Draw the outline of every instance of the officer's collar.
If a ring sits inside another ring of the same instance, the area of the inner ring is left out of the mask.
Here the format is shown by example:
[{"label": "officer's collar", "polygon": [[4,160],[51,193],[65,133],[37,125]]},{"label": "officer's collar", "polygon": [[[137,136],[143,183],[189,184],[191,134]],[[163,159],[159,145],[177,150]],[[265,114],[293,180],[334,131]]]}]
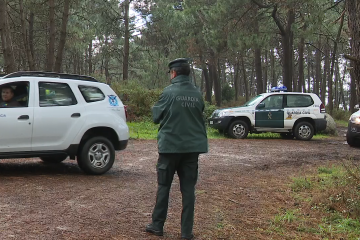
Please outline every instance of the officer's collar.
[{"label": "officer's collar", "polygon": [[171,82],[172,84],[182,82],[190,81],[190,80],[189,76],[184,75],[181,75],[177,76],[171,80]]}]

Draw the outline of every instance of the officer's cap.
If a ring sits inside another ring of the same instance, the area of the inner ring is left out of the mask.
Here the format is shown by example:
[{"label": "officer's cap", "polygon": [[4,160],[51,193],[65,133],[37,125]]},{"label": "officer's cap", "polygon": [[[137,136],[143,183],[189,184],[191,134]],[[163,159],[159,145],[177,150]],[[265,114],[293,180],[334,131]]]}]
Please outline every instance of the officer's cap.
[{"label": "officer's cap", "polygon": [[187,58],[178,58],[172,61],[168,64],[169,70],[169,72],[172,68],[176,67],[180,67],[187,66],[189,65],[188,60]]}]

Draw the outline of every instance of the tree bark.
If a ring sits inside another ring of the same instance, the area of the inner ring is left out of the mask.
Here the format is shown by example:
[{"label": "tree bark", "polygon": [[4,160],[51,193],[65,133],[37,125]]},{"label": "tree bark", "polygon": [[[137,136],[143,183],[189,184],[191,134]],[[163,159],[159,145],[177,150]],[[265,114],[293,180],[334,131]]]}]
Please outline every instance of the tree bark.
[{"label": "tree bark", "polygon": [[254,56],[255,58],[255,62],[256,80],[256,93],[259,94],[263,93],[263,83],[262,74],[261,53],[261,49],[256,47]]},{"label": "tree bark", "polygon": [[345,12],[341,15],[340,24],[335,42],[334,43],[334,47],[332,55],[331,66],[330,72],[328,80],[328,106],[330,113],[331,116],[333,112],[333,81],[334,69],[337,51],[337,45],[340,39],[342,29],[343,25]]},{"label": "tree bark", "polygon": [[327,42],[324,48],[324,57],[325,55],[324,62],[324,66],[323,77],[321,82],[320,97],[323,103],[325,104],[326,95],[326,91],[327,81],[329,73],[330,65],[330,58],[329,60],[330,51],[328,41]]},{"label": "tree bark", "polygon": [[218,60],[215,54],[211,49],[210,51],[210,57],[208,65],[209,69],[209,74],[211,79],[214,84],[214,92],[216,104],[219,108],[221,106],[221,102],[222,98],[221,93],[221,85],[220,80],[218,76],[217,67],[217,62]]},{"label": "tree bark", "polygon": [[273,87],[277,86],[276,72],[275,65],[275,60],[274,51],[275,50],[271,49],[270,61],[271,69],[271,87]]},{"label": "tree bark", "polygon": [[33,56],[31,53],[31,52],[29,44],[25,18],[24,11],[23,0],[19,0],[20,15],[21,23],[22,37],[25,50],[26,54],[28,67],[30,71],[34,71],[35,69],[34,61],[33,60]]},{"label": "tree bark", "polygon": [[[321,44],[321,39],[319,36],[318,45],[318,49],[316,49],[315,56],[315,79],[314,90],[315,94],[320,95],[319,93],[320,93],[319,91],[322,80],[321,73],[321,50],[320,52]],[[326,103],[324,102],[323,102],[324,104]]]},{"label": "tree bark", "polygon": [[204,75],[205,87],[205,100],[210,104],[212,104],[212,89],[211,78],[210,80],[208,69],[206,65],[205,60],[203,57],[203,56],[201,51],[199,55],[201,64],[202,71],[203,77]]},{"label": "tree bark", "polygon": [[[356,59],[360,59],[360,0],[346,0],[346,4],[348,15],[348,26],[350,34],[351,42],[351,48],[352,54]],[[355,79],[356,87],[356,91],[358,98],[358,102],[360,98],[360,65],[358,62],[354,62],[356,63],[353,63],[353,75]]]},{"label": "tree bark", "polygon": [[52,71],[53,69],[54,64],[55,48],[55,36],[56,32],[55,25],[55,5],[54,0],[50,0],[48,1],[49,7],[49,37],[47,54],[46,63],[46,71]]},{"label": "tree bark", "polygon": [[8,22],[7,13],[7,1],[5,0],[0,0],[0,34],[4,59],[4,69],[5,73],[11,73],[16,71],[16,69],[14,53],[12,45],[12,41],[11,34]]},{"label": "tree bark", "polygon": [[34,61],[34,65],[36,66],[36,65],[34,57],[34,13],[32,12],[30,12],[29,19],[29,40],[28,40],[30,52]]},{"label": "tree bark", "polygon": [[305,39],[303,38],[300,39],[299,48],[299,55],[298,72],[298,78],[297,89],[296,91],[300,92],[304,92],[304,59],[304,55]]},{"label": "tree bark", "polygon": [[293,8],[289,8],[287,18],[287,23],[285,29],[281,22],[276,15],[277,9],[276,5],[273,11],[272,16],[280,31],[281,37],[282,35],[283,57],[283,85],[287,86],[288,91],[292,91],[293,69],[293,36],[292,25],[295,21],[295,12]]},{"label": "tree bark", "polygon": [[130,36],[129,29],[129,0],[125,0],[124,2],[125,12],[124,20],[125,28],[124,45],[124,49],[123,66],[123,79],[124,81],[128,80],[128,75],[129,57],[129,40]]},{"label": "tree bark", "polygon": [[64,7],[63,12],[61,29],[59,45],[58,46],[56,60],[54,70],[56,72],[60,72],[61,67],[62,65],[63,55],[63,51],[65,46],[67,33],[67,27],[69,14],[70,8],[70,0],[64,0]]},{"label": "tree bark", "polygon": [[241,61],[242,72],[243,78],[244,86],[245,98],[247,102],[249,100],[249,97],[248,82],[247,78],[245,65],[243,56],[242,54],[240,55]]},{"label": "tree bark", "polygon": [[238,101],[238,99],[240,95],[240,86],[239,69],[239,58],[236,58],[236,62],[234,66],[234,80],[235,96],[235,101]]}]

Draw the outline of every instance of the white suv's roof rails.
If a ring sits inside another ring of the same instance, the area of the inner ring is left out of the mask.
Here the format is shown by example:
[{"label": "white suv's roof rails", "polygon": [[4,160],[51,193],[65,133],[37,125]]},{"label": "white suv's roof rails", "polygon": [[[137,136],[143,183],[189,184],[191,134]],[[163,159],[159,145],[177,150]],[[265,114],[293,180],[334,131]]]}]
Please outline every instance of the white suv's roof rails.
[{"label": "white suv's roof rails", "polygon": [[59,73],[52,72],[32,71],[20,71],[18,72],[11,73],[9,74],[4,76],[3,78],[11,78],[25,76],[47,77],[53,78],[70,79],[87,81],[96,82],[100,82],[94,78],[90,76],[80,75],[75,74]]}]

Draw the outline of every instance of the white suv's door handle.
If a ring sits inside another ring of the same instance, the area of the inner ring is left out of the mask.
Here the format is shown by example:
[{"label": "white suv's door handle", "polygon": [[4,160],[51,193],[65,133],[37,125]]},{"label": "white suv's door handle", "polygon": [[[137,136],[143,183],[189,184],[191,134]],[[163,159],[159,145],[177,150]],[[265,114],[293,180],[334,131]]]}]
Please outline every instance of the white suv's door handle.
[{"label": "white suv's door handle", "polygon": [[27,115],[22,115],[18,117],[18,120],[29,120],[29,116]]},{"label": "white suv's door handle", "polygon": [[80,117],[82,115],[79,113],[74,113],[70,116],[73,118]]}]

